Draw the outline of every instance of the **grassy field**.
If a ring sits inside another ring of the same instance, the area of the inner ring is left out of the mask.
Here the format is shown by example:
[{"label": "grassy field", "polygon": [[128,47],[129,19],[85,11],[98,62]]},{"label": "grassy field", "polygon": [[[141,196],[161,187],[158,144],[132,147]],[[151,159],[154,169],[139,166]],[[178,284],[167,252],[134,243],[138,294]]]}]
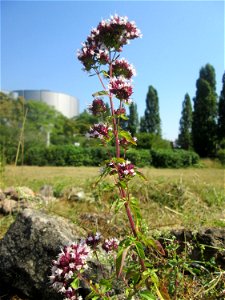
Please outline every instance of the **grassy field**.
[{"label": "grassy field", "polygon": [[[144,168],[141,170],[147,178],[146,182],[139,179],[134,179],[131,186],[132,194],[140,200],[140,204],[146,224],[150,230],[161,230],[180,227],[190,228],[194,230],[204,226],[212,226],[225,227],[225,186],[224,169],[210,166],[206,168],[176,169],[164,169]],[[118,229],[118,233],[123,232],[127,224],[122,212],[116,217],[111,209],[111,205],[115,196],[115,189],[110,191],[110,182],[100,184],[94,192],[93,185],[99,175],[99,168],[91,167],[30,167],[26,166],[20,167],[6,166],[1,178],[1,188],[12,186],[28,186],[36,192],[45,184],[52,185],[56,196],[62,195],[70,187],[81,187],[87,192],[93,194],[96,200],[94,203],[72,203],[68,201],[63,196],[60,201],[45,208],[51,213],[55,213],[70,219],[85,228],[89,228],[91,224],[85,221],[85,214],[93,213],[103,217],[106,215],[111,216],[111,220],[108,220],[109,226],[109,233],[114,230],[114,224]],[[14,217],[8,217],[7,221],[4,217],[1,222],[11,223]],[[105,231],[105,223],[99,224],[93,226],[102,227]]]},{"label": "grassy field", "polygon": [[[6,166],[1,175],[0,188],[11,186],[27,186],[31,188],[35,191],[37,191],[45,184],[49,184],[55,187],[61,182],[64,185],[85,185],[88,181],[93,180],[99,176],[99,167],[49,167],[27,166],[20,167],[10,166]],[[199,184],[203,187],[208,185],[220,189],[225,189],[225,170],[221,168],[202,168],[172,169],[163,169],[145,168],[141,170],[148,179],[149,181],[156,180],[183,181],[191,185],[197,185]]]},{"label": "grassy field", "polygon": [[[196,232],[203,227],[225,227],[225,186],[224,169],[208,163],[206,168],[178,169],[161,169],[145,168],[141,169],[148,181],[143,181],[139,178],[133,178],[130,188],[132,195],[140,200],[140,206],[144,221],[141,225],[147,234],[154,235],[165,233],[175,228],[186,228]],[[116,215],[112,208],[116,198],[116,190],[110,180],[102,182],[94,190],[94,184],[99,175],[99,168],[81,167],[21,167],[7,166],[1,172],[0,188],[5,188],[11,186],[27,186],[37,193],[44,184],[53,186],[54,194],[60,199],[47,205],[41,205],[40,209],[48,213],[62,216],[69,219],[87,232],[96,230],[101,232],[105,238],[115,236],[119,238],[130,234],[127,218],[122,208]],[[224,281],[224,272],[216,266],[209,264],[209,271],[205,268],[200,277],[186,272],[185,266],[189,266],[190,270],[192,260],[189,261],[186,251],[178,257],[175,249],[171,256],[166,259],[162,257],[161,261],[163,266],[160,270],[163,282],[173,282],[174,269],[180,277],[180,283],[174,286],[176,297],[171,299],[200,299],[204,300],[223,299]],[[69,201],[66,196],[66,191],[71,187],[81,187],[89,195],[93,196],[95,200],[91,202],[81,202]],[[10,225],[15,219],[16,215],[0,216],[0,238],[2,238]],[[203,266],[206,266],[208,262],[202,261]],[[159,262],[157,257],[156,269]]]}]

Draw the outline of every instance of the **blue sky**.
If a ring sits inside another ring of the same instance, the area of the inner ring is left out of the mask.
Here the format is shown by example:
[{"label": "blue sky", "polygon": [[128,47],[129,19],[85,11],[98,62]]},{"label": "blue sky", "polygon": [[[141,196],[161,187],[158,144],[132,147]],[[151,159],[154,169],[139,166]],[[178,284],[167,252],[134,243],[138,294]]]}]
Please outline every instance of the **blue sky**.
[{"label": "blue sky", "polygon": [[89,33],[102,19],[106,19],[112,14],[126,15],[130,20],[134,20],[143,33],[143,38],[132,41],[130,45],[125,46],[121,57],[124,57],[135,66],[138,75],[134,79],[134,89],[133,100],[137,103],[139,116],[143,115],[146,106],[145,102],[148,86],[152,85],[158,92],[163,138],[174,140],[178,136],[182,104],[185,93],[189,93],[191,98],[195,97],[196,88],[195,84],[201,67],[208,63],[213,65],[216,72],[217,92],[220,93],[222,86],[222,76],[224,72],[224,1],[212,1],[1,1],[1,90],[28,89],[46,89],[70,94],[77,97],[80,102],[80,111],[82,112],[92,100],[92,93],[102,88],[96,78],[90,77],[81,70],[82,66],[76,57],[76,52]]}]

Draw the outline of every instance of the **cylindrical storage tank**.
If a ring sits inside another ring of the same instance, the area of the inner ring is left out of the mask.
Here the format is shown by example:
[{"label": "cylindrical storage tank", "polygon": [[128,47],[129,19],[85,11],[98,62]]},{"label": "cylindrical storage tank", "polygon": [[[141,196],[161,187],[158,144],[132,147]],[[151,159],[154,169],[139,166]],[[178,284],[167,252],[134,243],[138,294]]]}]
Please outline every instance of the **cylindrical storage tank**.
[{"label": "cylindrical storage tank", "polygon": [[11,92],[15,95],[17,95],[22,97],[26,100],[34,100],[41,101],[53,107],[60,112],[65,116],[69,118],[71,118],[78,115],[79,113],[79,104],[78,99],[72,96],[63,93],[59,93],[45,90],[17,90]]}]

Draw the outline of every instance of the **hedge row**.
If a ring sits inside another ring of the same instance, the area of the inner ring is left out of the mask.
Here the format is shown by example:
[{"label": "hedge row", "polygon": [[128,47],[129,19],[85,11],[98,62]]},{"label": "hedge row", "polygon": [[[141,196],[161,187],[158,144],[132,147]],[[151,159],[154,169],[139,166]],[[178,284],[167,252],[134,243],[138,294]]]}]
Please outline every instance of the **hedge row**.
[{"label": "hedge row", "polygon": [[[54,166],[98,166],[102,164],[104,160],[109,159],[109,153],[104,147],[83,148],[70,145],[66,145],[64,146],[51,146],[47,148],[31,148],[25,153],[24,160],[24,164],[29,165],[36,165],[43,166],[47,165]],[[191,166],[197,163],[200,157],[194,152],[181,150],[153,150],[139,149],[141,150],[129,149],[126,154],[126,158],[139,167],[150,166],[165,168],[178,168]],[[111,149],[111,153],[113,153],[114,149]]]}]

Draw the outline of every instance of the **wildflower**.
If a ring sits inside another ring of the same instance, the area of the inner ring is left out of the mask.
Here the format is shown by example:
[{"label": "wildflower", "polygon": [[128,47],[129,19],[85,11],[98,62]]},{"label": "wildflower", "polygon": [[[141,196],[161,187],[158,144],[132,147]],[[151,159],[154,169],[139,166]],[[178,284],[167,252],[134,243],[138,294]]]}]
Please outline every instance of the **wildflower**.
[{"label": "wildflower", "polygon": [[96,248],[99,243],[100,243],[102,235],[101,237],[101,234],[98,232],[95,233],[97,234],[92,233],[88,234],[88,236],[86,240],[87,245],[93,248]]},{"label": "wildflower", "polygon": [[120,115],[125,115],[126,113],[126,109],[122,107],[123,108],[120,108],[116,110],[114,110],[114,114],[119,116]]},{"label": "wildflower", "polygon": [[136,72],[133,66],[134,65],[129,64],[123,57],[123,59],[114,61],[112,65],[112,72],[113,76],[118,77],[118,76],[122,76],[127,79],[131,79],[131,77],[136,75]]},{"label": "wildflower", "polygon": [[109,133],[112,129],[113,128],[109,127],[103,123],[98,123],[100,124],[94,124],[93,127],[90,128],[89,132],[89,136],[93,138],[105,139],[109,139],[110,138]]},{"label": "wildflower", "polygon": [[128,140],[124,137],[119,140],[119,144],[125,149],[127,149],[130,144],[136,145],[137,138],[136,137],[132,137],[131,140]]},{"label": "wildflower", "polygon": [[124,178],[128,176],[135,176],[136,174],[134,170],[134,166],[131,162],[127,160],[128,161],[126,161],[122,163],[118,163],[117,166],[118,172],[121,178]]},{"label": "wildflower", "polygon": [[102,113],[106,112],[107,109],[105,104],[101,98],[98,98],[94,99],[92,103],[89,107],[89,109],[92,113],[92,114],[96,116],[101,114]]},{"label": "wildflower", "polygon": [[58,256],[57,260],[53,260],[52,265],[50,280],[53,288],[59,292],[65,295],[64,300],[70,299],[74,300],[79,299],[77,291],[73,289],[70,285],[73,280],[73,276],[82,269],[87,269],[87,259],[90,255],[90,249],[84,241],[79,243],[74,243],[68,246],[63,247],[60,254]]},{"label": "wildflower", "polygon": [[136,175],[136,173],[134,169],[134,165],[129,161],[127,160],[122,163],[117,163],[111,162],[107,165],[112,169],[110,172],[111,175],[118,173],[120,179],[130,179],[130,177],[132,177]]},{"label": "wildflower", "polygon": [[111,239],[106,239],[103,244],[102,247],[107,253],[111,252],[111,251],[119,249],[118,248],[119,243],[118,239],[114,238],[109,238]]},{"label": "wildflower", "polygon": [[119,78],[114,77],[111,79],[109,85],[108,85],[110,93],[114,94],[118,99],[122,101],[122,100],[126,103],[130,104],[132,102],[130,98],[133,92],[133,89],[131,83],[123,77],[121,76],[117,77]]},{"label": "wildflower", "polygon": [[128,41],[142,36],[140,31],[136,26],[135,22],[130,22],[127,17],[121,17],[117,15],[113,15],[109,20],[103,20],[99,23],[97,27],[92,29],[90,35],[88,36],[86,41],[82,44],[82,49],[78,50],[77,55],[78,59],[82,62],[86,71],[89,71],[100,64],[105,64],[109,63],[110,59],[109,55],[110,51],[116,51],[121,52],[124,45],[130,43]]}]

